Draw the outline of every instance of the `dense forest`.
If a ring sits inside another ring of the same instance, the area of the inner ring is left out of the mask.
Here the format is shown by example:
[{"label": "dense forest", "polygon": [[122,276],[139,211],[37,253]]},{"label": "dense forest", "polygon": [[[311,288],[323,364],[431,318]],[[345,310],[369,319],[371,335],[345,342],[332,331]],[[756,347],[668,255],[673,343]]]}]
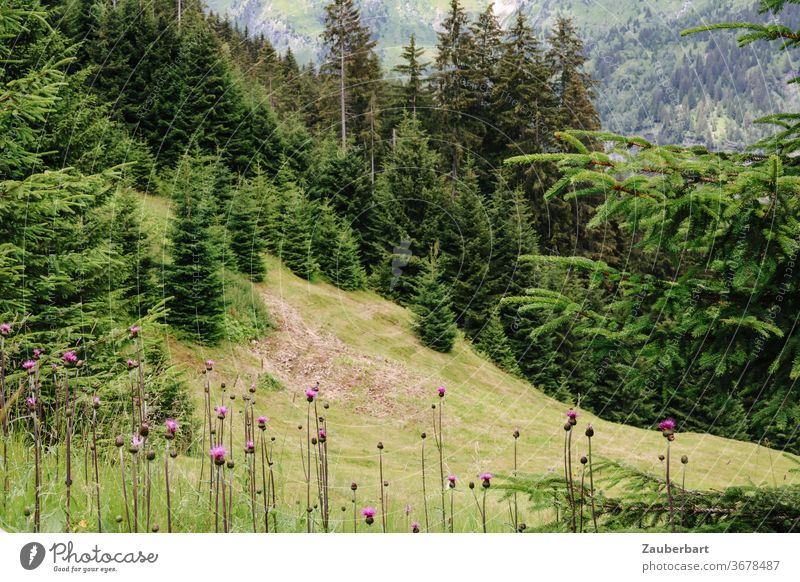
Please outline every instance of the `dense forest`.
[{"label": "dense forest", "polygon": [[[587,70],[596,80],[596,105],[604,128],[625,135],[640,135],[657,144],[697,144],[716,149],[738,150],[768,134],[769,129],[752,121],[764,115],[798,108],[796,92],[783,81],[792,75],[793,67],[789,53],[777,53],[763,43],[737,48],[735,35],[680,37],[676,32],[703,22],[741,21],[769,24],[773,13],[759,13],[757,0],[695,0],[688,2],[672,0],[656,3],[628,0],[584,2],[580,0],[509,0],[495,3],[495,10],[505,27],[513,20],[514,10],[524,10],[538,38],[545,40],[558,17],[573,17],[580,37],[586,44]],[[325,0],[304,0],[300,2],[278,2],[266,0],[206,0],[210,10],[228,16],[241,28],[266,37],[283,52],[290,46],[301,63],[321,63],[323,56],[319,37]],[[446,0],[407,0],[401,4],[383,0],[370,0],[359,3],[362,20],[368,24],[384,67],[390,69],[401,61],[401,48],[414,33],[418,47],[424,47],[427,61],[435,58],[438,28],[447,8]],[[470,18],[483,10],[489,0],[461,0]],[[792,10],[781,14],[781,23],[796,29],[799,22]]]},{"label": "dense forest", "polygon": [[[473,19],[454,0],[438,34],[436,56],[428,61],[411,36],[394,71],[384,70],[355,1],[333,0],[326,9],[321,66],[299,65],[291,51],[280,53],[264,38],[248,35],[194,1],[147,0],[8,0],[0,12],[0,288],[0,319],[10,327],[3,335],[4,376],[30,357],[54,365],[51,394],[61,372],[55,354],[70,348],[78,355],[84,387],[125,376],[136,361],[129,342],[129,327],[146,322],[202,344],[252,339],[267,329],[262,307],[235,308],[222,294],[237,272],[256,282],[268,277],[262,255],[269,251],[302,278],[327,281],[345,290],[370,288],[412,310],[421,343],[447,353],[460,333],[505,370],[525,378],[549,394],[613,420],[647,427],[664,415],[680,418],[680,428],[767,443],[796,452],[800,408],[794,384],[800,371],[800,345],[796,336],[798,219],[794,116],[773,118],[785,131],[743,154],[709,152],[703,145],[667,146],[601,132],[596,85],[579,32],[569,19],[559,19],[543,41],[522,11],[503,29],[491,6]],[[158,417],[189,415],[182,379],[169,368],[164,338],[153,333],[144,336]],[[681,105],[695,113],[660,110],[661,139],[669,139],[673,125],[690,119],[699,137],[715,130],[709,110],[732,96],[681,79]],[[142,223],[137,191],[171,200],[176,217],[164,242]],[[739,58],[732,31],[714,32],[740,71],[751,71],[753,52]],[[758,26],[744,40],[797,39],[778,25]],[[721,63],[698,54],[694,67],[717,77]],[[764,42],[763,58],[785,58]],[[764,1],[764,8],[778,12],[785,2]],[[736,90],[749,90],[747,73]]]}]

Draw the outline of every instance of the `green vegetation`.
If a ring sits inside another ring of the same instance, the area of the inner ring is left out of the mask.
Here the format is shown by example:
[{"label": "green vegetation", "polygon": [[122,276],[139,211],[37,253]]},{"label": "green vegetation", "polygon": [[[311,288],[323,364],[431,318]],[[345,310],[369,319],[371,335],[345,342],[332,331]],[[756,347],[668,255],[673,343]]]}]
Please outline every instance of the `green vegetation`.
[{"label": "green vegetation", "polygon": [[[582,0],[547,0],[528,8],[535,17],[537,37],[543,37],[564,16],[571,18],[586,45],[587,71],[596,81],[596,105],[603,127],[617,133],[642,136],[661,145],[669,143],[699,144],[711,148],[741,148],[771,134],[766,128],[753,124],[753,120],[780,111],[789,111],[797,106],[796,96],[782,81],[795,70],[788,55],[779,55],[755,44],[742,51],[731,36],[681,38],[676,32],[703,22],[769,22],[769,15],[757,13],[758,0],[693,0],[690,6],[685,0],[593,2]],[[404,62],[409,38],[414,34],[416,47],[427,47],[419,57],[424,63],[436,57],[436,31],[430,24],[448,12],[450,0],[407,0],[400,4],[388,1],[369,2],[362,5],[363,15],[372,26],[377,50],[387,70]],[[303,3],[273,0],[250,3],[251,9],[241,12],[230,11],[227,0],[208,0],[213,11],[228,15],[241,28],[264,34],[278,47],[290,46],[301,62],[313,62],[318,54],[317,38],[320,32],[325,0],[311,0]],[[500,24],[509,28],[514,22],[513,3],[493,2]],[[477,21],[490,2],[486,0],[460,0],[468,16]],[[797,17],[790,8],[781,15],[781,23],[796,29]],[[266,8],[272,27],[263,26]]]},{"label": "green vegetation", "polygon": [[[416,471],[423,432],[433,430],[443,490],[445,470],[483,477],[468,494],[462,481],[449,516],[443,495],[436,529],[522,531],[517,502],[527,495],[531,529],[580,531],[592,502],[592,527],[790,531],[796,526],[795,433],[800,414],[794,383],[800,377],[796,256],[800,252],[795,112],[777,113],[762,120],[779,126],[745,151],[715,152],[691,142],[677,147],[600,130],[603,106],[577,22],[560,17],[538,32],[524,12],[499,16],[490,5],[474,15],[458,0],[449,0],[429,60],[409,35],[396,79],[381,62],[368,20],[353,0],[326,3],[319,66],[300,65],[290,52],[202,10],[199,1],[13,0],[0,8],[0,428],[2,429],[3,525],[12,529],[121,529],[100,498],[105,487],[122,489],[107,496],[124,515],[125,530],[152,529],[153,510],[189,530],[331,530],[346,525],[330,511],[349,499],[352,478],[365,484],[361,500],[382,508],[375,522],[399,528],[399,502],[420,506]],[[771,67],[798,45],[797,34],[785,25],[719,24],[686,31],[693,43],[744,29],[739,43],[785,40]],[[676,454],[692,456],[688,484],[676,483]],[[540,503],[544,489],[560,483],[554,515]],[[155,497],[153,487],[167,488],[166,475],[183,492],[173,499]],[[760,512],[771,501],[781,510],[759,526],[748,502]],[[686,109],[712,120],[704,104],[690,101],[668,114]],[[597,464],[575,462],[595,438]],[[524,447],[529,457],[509,465],[509,445]],[[152,461],[164,462],[165,483],[152,479]],[[596,467],[601,490],[584,486]],[[763,2],[762,11],[780,11],[785,2]],[[663,473],[655,455],[667,444]]]}]

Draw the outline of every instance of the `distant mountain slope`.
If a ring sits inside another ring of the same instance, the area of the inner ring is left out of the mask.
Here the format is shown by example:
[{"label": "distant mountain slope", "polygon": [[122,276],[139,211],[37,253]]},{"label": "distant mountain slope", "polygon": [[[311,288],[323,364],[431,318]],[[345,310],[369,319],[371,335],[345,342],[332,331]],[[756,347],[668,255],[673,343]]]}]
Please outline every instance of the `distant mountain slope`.
[{"label": "distant mountain slope", "polygon": [[[796,109],[800,101],[796,89],[786,87],[783,80],[791,68],[788,58],[777,58],[762,45],[740,49],[735,45],[736,32],[724,31],[682,39],[678,33],[685,28],[711,22],[746,20],[767,21],[771,16],[756,14],[757,0],[589,0],[496,0],[495,12],[505,21],[518,9],[523,9],[544,35],[559,14],[573,17],[582,31],[591,61],[591,69],[598,81],[598,104],[605,129],[642,135],[661,142],[685,142],[737,148],[756,139],[765,131],[751,125],[753,119],[772,112]],[[321,50],[319,39],[326,0],[206,0],[211,11],[227,14],[241,27],[253,34],[265,34],[282,53],[290,46],[301,61],[319,61]],[[449,0],[361,0],[362,16],[373,30],[385,67],[389,69],[398,61],[400,52],[411,33],[417,34],[418,44],[435,51],[436,30],[447,10]],[[781,22],[800,23],[800,9],[791,6],[780,15]],[[464,7],[473,15],[489,4],[486,0],[462,0]]]}]

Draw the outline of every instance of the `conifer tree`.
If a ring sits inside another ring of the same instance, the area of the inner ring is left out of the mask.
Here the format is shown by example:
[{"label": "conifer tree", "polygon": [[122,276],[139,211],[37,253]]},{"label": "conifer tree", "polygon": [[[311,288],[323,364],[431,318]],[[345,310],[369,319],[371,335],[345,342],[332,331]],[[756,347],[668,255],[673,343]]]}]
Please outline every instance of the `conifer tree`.
[{"label": "conifer tree", "polygon": [[547,65],[541,44],[528,24],[522,12],[518,10],[513,25],[504,41],[502,54],[497,66],[497,82],[493,88],[491,100],[497,121],[497,125],[509,151],[531,153],[547,150],[555,127],[556,100],[550,82],[551,72]]},{"label": "conifer tree", "polygon": [[141,218],[141,204],[132,191],[124,190],[116,196],[111,207],[109,222],[110,241],[114,244],[124,265],[117,273],[120,279],[117,285],[122,291],[127,311],[138,317],[143,317],[157,303],[158,295],[156,271],[157,266],[153,256],[151,236]]},{"label": "conifer tree", "polygon": [[425,346],[440,352],[448,352],[452,350],[457,334],[455,322],[455,316],[452,309],[448,290],[441,280],[436,258],[433,252],[426,262],[417,284],[417,289],[412,308],[416,316],[414,324],[414,329],[417,336]]},{"label": "conifer tree", "polygon": [[489,290],[490,262],[492,255],[492,236],[489,207],[485,202],[479,191],[477,178],[472,161],[468,159],[463,168],[452,199],[448,199],[442,213],[432,212],[428,216],[436,216],[433,226],[435,231],[427,235],[426,240],[440,240],[442,253],[440,261],[444,279],[450,286],[452,303],[459,326],[471,337],[484,326],[490,310]]},{"label": "conifer tree", "polygon": [[233,264],[239,272],[247,275],[252,281],[259,282],[263,280],[266,273],[266,269],[262,255],[266,249],[266,242],[261,236],[258,223],[260,209],[258,197],[264,190],[264,180],[263,175],[258,175],[254,178],[244,183],[235,194],[230,209],[230,213],[226,231],[228,235]]},{"label": "conifer tree", "polygon": [[[371,39],[369,29],[362,24],[359,10],[352,0],[333,0],[325,7],[324,30],[321,36],[325,45],[326,55],[322,70],[337,82],[338,119],[342,149],[347,147],[348,134],[359,136],[364,127],[360,117],[367,109],[371,93],[376,89],[369,86],[380,77],[380,67],[376,56],[373,51],[376,42]],[[347,128],[352,120],[353,128]]]},{"label": "conifer tree", "polygon": [[[568,131],[563,137],[576,152],[567,154],[536,154],[509,160],[513,163],[558,161],[564,176],[551,189],[548,196],[604,196],[604,203],[598,207],[588,227],[616,219],[625,230],[638,230],[640,250],[649,256],[666,256],[671,264],[669,274],[636,272],[580,257],[535,257],[536,262],[549,262],[585,273],[586,289],[605,289],[609,297],[596,308],[577,295],[539,287],[506,302],[553,314],[536,329],[536,334],[568,333],[574,351],[582,351],[594,370],[603,370],[602,377],[585,401],[611,417],[622,414],[635,423],[646,423],[654,412],[681,413],[687,427],[742,438],[752,434],[792,446],[785,427],[797,422],[797,407],[788,401],[785,386],[800,374],[800,342],[785,338],[795,319],[785,311],[794,312],[785,298],[779,311],[768,298],[784,292],[790,298],[798,277],[785,277],[799,246],[795,234],[800,223],[795,176],[787,175],[779,157],[753,161],[749,156],[711,153],[699,148],[659,147],[641,138]],[[772,424],[763,416],[746,416],[756,406],[781,420]],[[580,138],[611,145],[591,152]],[[691,200],[693,212],[686,210]]]},{"label": "conifer tree", "polygon": [[434,241],[427,234],[435,228],[435,219],[427,220],[432,227],[426,225],[426,217],[433,209],[438,217],[442,209],[443,188],[438,172],[440,156],[429,146],[429,138],[414,115],[403,119],[397,129],[394,147],[387,155],[382,172],[378,180],[372,222],[364,235],[367,246],[371,248],[368,257],[377,259],[384,258],[382,253],[389,252],[400,243],[401,233],[410,237],[410,249],[413,255],[421,255]]},{"label": "conifer tree", "polygon": [[[506,154],[506,143],[498,132],[492,100],[493,90],[498,81],[498,66],[503,48],[503,32],[494,9],[494,3],[490,2],[486,8],[470,26],[473,39],[472,53],[470,59],[468,86],[473,95],[468,113],[470,117],[479,120],[480,126],[478,133],[480,137],[481,164],[474,167],[478,175],[482,192],[490,192],[493,184],[493,172],[500,157]],[[484,164],[485,159],[489,164]]]},{"label": "conifer tree", "polygon": [[214,181],[214,160],[186,156],[182,160],[174,175],[171,185],[171,193],[176,205],[175,218],[170,238],[172,263],[167,266],[165,276],[165,292],[171,299],[168,304],[169,311],[168,322],[186,332],[195,340],[207,344],[215,344],[222,336],[224,311],[220,273],[220,262],[215,238],[212,232],[213,210],[211,206]]},{"label": "conifer tree", "polygon": [[596,96],[594,88],[596,83],[584,69],[587,59],[584,53],[584,45],[570,19],[561,17],[557,21],[553,33],[549,38],[549,49],[546,56],[548,67],[554,76],[555,95],[558,102],[558,118],[556,124],[559,129],[571,128],[589,130],[600,130],[599,115],[593,103]]},{"label": "conifer tree", "polygon": [[258,50],[257,59],[252,69],[252,74],[262,82],[267,91],[269,98],[269,103],[273,109],[277,107],[278,100],[277,96],[282,86],[281,64],[279,56],[273,45],[268,40],[263,39],[261,45]]},{"label": "conifer tree", "polygon": [[485,324],[478,333],[475,339],[475,344],[479,351],[485,355],[500,368],[512,374],[520,375],[521,372],[507,336],[504,329],[497,311],[494,309]]},{"label": "conifer tree", "polygon": [[443,140],[443,152],[449,167],[451,182],[454,184],[458,177],[460,165],[465,155],[465,151],[476,145],[481,128],[472,120],[466,117],[474,103],[475,93],[466,81],[471,77],[471,58],[474,54],[474,41],[469,28],[469,20],[459,0],[451,0],[449,12],[438,33],[437,52],[433,73],[430,80],[432,85],[436,109],[436,122],[437,132]]},{"label": "conifer tree", "polygon": [[304,191],[296,188],[288,192],[280,233],[280,239],[277,244],[279,256],[285,265],[297,275],[308,280],[312,280],[319,274],[319,265],[316,259],[313,248],[313,238],[315,210],[311,201],[309,201]]},{"label": "conifer tree", "polygon": [[411,34],[409,44],[403,47],[402,57],[402,63],[395,66],[394,70],[399,73],[405,82],[400,89],[400,101],[404,109],[416,115],[419,108],[429,106],[424,77],[425,72],[430,63],[420,59],[424,54],[424,48],[417,47],[415,35]]},{"label": "conifer tree", "polygon": [[308,188],[309,198],[316,201],[328,201],[335,213],[349,222],[357,232],[363,232],[370,217],[370,205],[372,201],[372,190],[369,170],[360,151],[354,147],[343,151],[331,140],[326,140],[315,148],[308,174]]},{"label": "conifer tree", "polygon": [[[470,77],[471,87],[474,92],[473,109],[472,113],[480,118],[485,119],[487,124],[492,124],[492,114],[490,98],[492,88],[496,82],[497,67],[502,53],[502,41],[503,33],[497,16],[494,11],[494,3],[490,2],[487,7],[469,27],[473,38],[472,48],[473,52],[470,56]],[[492,128],[486,128],[484,134]]]},{"label": "conifer tree", "polygon": [[80,338],[89,344],[109,329],[107,310],[118,307],[119,291],[109,294],[109,283],[118,284],[124,262],[117,247],[106,237],[108,208],[119,174],[108,169],[99,174],[85,175],[71,168],[42,171],[43,161],[38,141],[44,137],[47,117],[56,108],[65,86],[67,60],[43,55],[40,50],[47,47],[51,36],[55,47],[60,50],[64,38],[46,25],[47,11],[36,3],[28,3],[4,14],[0,39],[0,59],[5,63],[0,81],[0,181],[0,313],[4,319],[24,319],[25,331],[39,335],[35,341],[48,341]]},{"label": "conifer tree", "polygon": [[520,189],[510,189],[502,179],[498,179],[498,185],[490,200],[489,209],[492,236],[491,237],[492,248],[489,275],[486,284],[492,304],[497,304],[503,297],[519,295],[531,285],[533,272],[530,265],[519,259],[523,256],[539,254],[538,238],[533,225],[530,205]]},{"label": "conifer tree", "polygon": [[349,224],[337,217],[331,208],[327,203],[317,204],[312,250],[320,269],[320,273],[330,282],[340,288],[349,291],[361,289],[366,285],[366,276],[359,253],[358,243]]}]

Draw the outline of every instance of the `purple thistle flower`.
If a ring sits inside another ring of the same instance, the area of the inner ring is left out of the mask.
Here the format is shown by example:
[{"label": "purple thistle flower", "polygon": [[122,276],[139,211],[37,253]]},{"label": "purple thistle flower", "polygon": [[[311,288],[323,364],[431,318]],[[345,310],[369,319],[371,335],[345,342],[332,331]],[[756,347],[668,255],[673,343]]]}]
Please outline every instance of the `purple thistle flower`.
[{"label": "purple thistle flower", "polygon": [[39,359],[40,357],[44,352],[44,350],[40,348],[34,348],[33,353],[34,359]]},{"label": "purple thistle flower", "polygon": [[138,361],[134,359],[128,359],[127,361],[127,365],[129,369],[132,369],[138,367]]},{"label": "purple thistle flower", "polygon": [[214,360],[210,359],[209,359],[205,361],[206,369],[209,371],[211,371],[216,362]]},{"label": "purple thistle flower", "polygon": [[221,445],[217,445],[210,450],[210,454],[215,463],[219,463],[223,462],[227,453],[225,447]]},{"label": "purple thistle flower", "polygon": [[259,426],[265,426],[268,420],[267,417],[263,416],[259,416],[257,420]]},{"label": "purple thistle flower", "polygon": [[412,511],[412,507],[410,504],[406,504],[404,511],[407,517]]},{"label": "purple thistle flower", "polygon": [[29,408],[33,409],[36,405],[36,401],[35,397],[29,397],[27,398],[26,399],[26,404],[27,404]]},{"label": "purple thistle flower", "polygon": [[36,362],[32,360],[27,360],[22,364],[22,368],[27,371],[31,373],[32,373],[36,365]]},{"label": "purple thistle flower", "polygon": [[177,431],[178,427],[178,423],[173,419],[167,419],[165,422],[166,430],[169,435],[174,436]]},{"label": "purple thistle flower", "polygon": [[484,472],[479,475],[479,479],[480,479],[485,482],[489,481],[493,478],[493,474],[492,474],[488,472]]},{"label": "purple thistle flower", "polygon": [[245,450],[246,452],[250,452],[254,451],[255,446],[254,441],[250,440],[247,440],[245,444]]},{"label": "purple thistle flower", "polygon": [[320,440],[322,440],[326,439],[327,434],[325,429],[320,429],[318,433]]},{"label": "purple thistle flower", "polygon": [[131,441],[131,447],[134,449],[138,449],[141,443],[141,438],[140,440],[139,436],[134,434]]},{"label": "purple thistle flower", "polygon": [[376,513],[376,509],[375,508],[370,506],[371,507],[366,507],[361,510],[361,514],[366,518],[372,518],[374,517]]},{"label": "purple thistle flower", "polygon": [[136,338],[141,330],[140,326],[136,325],[134,325],[130,327],[130,337],[132,338]]},{"label": "purple thistle flower", "polygon": [[441,398],[442,398],[445,396],[446,390],[444,386],[439,386],[437,389],[438,396]]},{"label": "purple thistle flower", "polygon": [[568,419],[573,420],[577,419],[578,415],[577,411],[573,410],[574,409],[570,409],[566,412],[566,417],[567,415]]},{"label": "purple thistle flower", "polygon": [[68,351],[63,354],[62,358],[65,364],[73,364],[77,362],[78,358],[75,352],[73,351]]},{"label": "purple thistle flower", "polygon": [[6,323],[2,323],[4,324],[0,324],[0,333],[1,335],[6,336],[11,332],[11,326]]},{"label": "purple thistle flower", "polygon": [[457,479],[456,475],[452,474],[451,474],[447,476],[447,480],[452,484],[456,484],[454,483],[458,480]]},{"label": "purple thistle flower", "polygon": [[218,416],[218,418],[223,419],[225,419],[226,416],[228,411],[227,407],[223,406],[216,407],[216,409]]},{"label": "purple thistle flower", "polygon": [[94,396],[92,399],[92,405],[95,409],[99,408],[100,404],[101,404],[101,400],[98,396]]},{"label": "purple thistle flower", "polygon": [[665,431],[673,431],[676,427],[676,422],[673,418],[668,418],[660,422],[658,426],[660,430]]},{"label": "purple thistle flower", "polygon": [[56,371],[58,369],[58,365],[56,363],[52,363],[51,365],[51,369],[54,371]]},{"label": "purple thistle flower", "polygon": [[411,523],[411,529],[412,533],[419,533],[420,529],[420,524],[416,521]]},{"label": "purple thistle flower", "polygon": [[306,398],[309,403],[313,402],[314,398],[316,397],[317,393],[315,390],[311,389],[307,389],[305,392]]}]

